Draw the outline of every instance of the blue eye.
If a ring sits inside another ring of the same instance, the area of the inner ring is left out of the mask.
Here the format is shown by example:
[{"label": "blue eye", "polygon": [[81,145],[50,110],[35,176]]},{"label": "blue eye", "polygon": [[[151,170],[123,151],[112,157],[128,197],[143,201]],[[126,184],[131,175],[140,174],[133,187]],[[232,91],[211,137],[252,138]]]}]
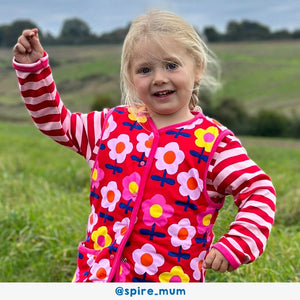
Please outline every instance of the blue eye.
[{"label": "blue eye", "polygon": [[178,68],[178,65],[175,63],[167,63],[167,67],[166,65],[167,70],[174,70]]},{"label": "blue eye", "polygon": [[138,73],[142,74],[146,74],[150,72],[151,71],[149,67],[144,67],[140,69],[139,68]]}]

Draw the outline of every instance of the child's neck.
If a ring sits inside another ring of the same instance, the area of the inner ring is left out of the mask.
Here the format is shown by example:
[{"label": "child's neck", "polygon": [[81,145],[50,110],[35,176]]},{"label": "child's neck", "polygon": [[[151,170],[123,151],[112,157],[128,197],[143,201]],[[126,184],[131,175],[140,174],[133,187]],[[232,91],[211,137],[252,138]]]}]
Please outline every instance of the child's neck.
[{"label": "child's neck", "polygon": [[150,114],[150,116],[152,119],[157,129],[159,129],[170,126],[176,124],[184,122],[192,119],[195,116],[189,111],[183,115],[177,116],[179,115],[173,114],[160,115],[156,114]]}]

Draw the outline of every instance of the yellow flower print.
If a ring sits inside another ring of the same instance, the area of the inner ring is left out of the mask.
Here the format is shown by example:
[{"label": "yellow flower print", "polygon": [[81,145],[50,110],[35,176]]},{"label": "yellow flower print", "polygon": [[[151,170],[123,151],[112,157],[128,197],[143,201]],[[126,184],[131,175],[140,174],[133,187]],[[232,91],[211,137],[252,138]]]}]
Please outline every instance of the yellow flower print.
[{"label": "yellow flower print", "polygon": [[183,270],[180,266],[176,266],[172,268],[170,272],[165,272],[159,275],[159,281],[162,282],[189,282],[190,280],[189,276],[183,272]]},{"label": "yellow flower print", "polygon": [[194,133],[196,137],[197,138],[195,142],[196,146],[200,147],[204,147],[206,152],[210,152],[215,141],[219,133],[217,128],[211,126],[205,130],[200,128],[201,129],[197,129]]},{"label": "yellow flower print", "polygon": [[145,123],[147,120],[147,118],[145,114],[145,107],[143,106],[139,107],[136,108],[134,107],[130,107],[128,108],[129,116],[128,114],[129,119],[133,121],[137,121],[139,123]]},{"label": "yellow flower print", "polygon": [[110,236],[108,235],[106,226],[102,226],[92,233],[91,238],[94,242],[94,249],[97,250],[102,250],[103,248],[107,247],[111,244],[112,240]]}]

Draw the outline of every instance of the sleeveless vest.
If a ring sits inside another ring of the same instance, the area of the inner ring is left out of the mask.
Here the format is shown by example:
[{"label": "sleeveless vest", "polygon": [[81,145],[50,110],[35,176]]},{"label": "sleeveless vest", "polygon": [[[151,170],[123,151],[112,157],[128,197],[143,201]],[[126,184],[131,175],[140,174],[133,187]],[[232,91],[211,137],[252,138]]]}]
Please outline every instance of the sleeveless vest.
[{"label": "sleeveless vest", "polygon": [[196,113],[192,120],[163,128],[158,130],[151,119],[142,112],[134,113],[130,107],[120,106],[111,110],[104,121],[97,157],[91,173],[91,185],[90,196],[91,212],[88,219],[86,240],[79,245],[75,282],[99,281],[104,282],[114,281],[125,282],[195,282],[204,281],[205,271],[202,267],[203,261],[211,245],[214,236],[212,228],[224,201],[216,203],[209,198],[206,188],[206,179],[208,168],[216,148],[221,140],[230,133],[226,128],[200,113]]}]

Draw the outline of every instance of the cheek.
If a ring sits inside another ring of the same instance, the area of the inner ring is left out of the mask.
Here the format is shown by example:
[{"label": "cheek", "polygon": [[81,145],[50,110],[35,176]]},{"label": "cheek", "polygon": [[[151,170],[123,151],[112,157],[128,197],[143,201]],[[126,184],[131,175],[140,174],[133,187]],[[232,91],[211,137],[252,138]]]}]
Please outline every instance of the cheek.
[{"label": "cheek", "polygon": [[190,76],[188,74],[187,76],[180,78],[182,79],[178,81],[178,85],[182,90],[184,92],[192,92],[192,91],[194,87],[194,82]]},{"label": "cheek", "polygon": [[145,93],[148,89],[148,85],[146,81],[147,80],[139,79],[134,79],[133,81],[135,92],[139,95]]}]

